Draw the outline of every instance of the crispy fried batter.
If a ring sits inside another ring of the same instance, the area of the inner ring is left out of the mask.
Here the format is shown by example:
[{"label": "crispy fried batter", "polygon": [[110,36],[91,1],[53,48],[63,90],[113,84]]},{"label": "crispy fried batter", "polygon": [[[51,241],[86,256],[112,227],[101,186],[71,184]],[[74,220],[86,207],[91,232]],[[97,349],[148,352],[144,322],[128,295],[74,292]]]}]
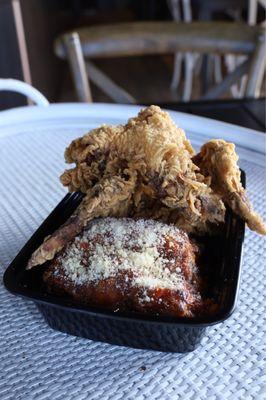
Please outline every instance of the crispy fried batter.
[{"label": "crispy fried batter", "polygon": [[55,254],[64,248],[66,244],[70,242],[75,236],[81,232],[84,226],[92,219],[98,217],[105,217],[110,215],[116,217],[123,217],[128,214],[131,195],[135,185],[134,179],[125,182],[121,177],[113,177],[108,180],[108,178],[100,184],[95,185],[91,192],[86,195],[80,205],[75,212],[66,223],[54,232],[53,235],[47,237],[44,242],[33,254],[28,264],[27,268],[29,269],[35,266],[43,263],[54,258]]},{"label": "crispy fried batter", "polygon": [[224,220],[224,206],[219,197],[215,195],[208,185],[208,181],[198,172],[198,168],[191,162],[194,151],[181,128],[177,128],[167,113],[162,111],[159,107],[152,106],[140,112],[138,116],[129,120],[125,126],[104,126],[83,137],[72,142],[66,151],[66,161],[77,163],[74,169],[65,171],[61,178],[62,183],[71,190],[80,190],[86,193],[96,183],[113,175],[128,176],[137,175],[137,181],[132,200],[132,215],[149,216],[176,220],[177,214],[179,221],[178,225],[189,231],[204,232],[210,229],[209,223],[218,223]]},{"label": "crispy fried batter", "polygon": [[[61,182],[72,191],[83,191],[86,196],[75,213],[64,226],[58,229],[51,237],[46,239],[42,246],[34,253],[29,263],[28,267],[41,264],[50,259],[60,250],[77,234],[82,230],[89,220],[101,216],[126,216],[159,219],[166,222],[171,222],[188,232],[200,234],[210,233],[224,221],[225,207],[221,197],[232,207],[234,202],[242,207],[243,203],[224,195],[225,190],[214,183],[214,179],[210,179],[210,172],[206,173],[209,165],[208,161],[211,153],[207,152],[194,158],[200,166],[204,159],[203,171],[193,162],[194,151],[183,130],[175,125],[168,113],[164,112],[157,106],[150,106],[140,112],[138,116],[129,120],[125,126],[103,126],[90,132],[82,137],[72,142],[65,152],[65,158],[68,163],[76,163],[75,167],[64,172],[61,177]],[[232,196],[241,195],[241,191],[236,190],[230,192]],[[250,228],[256,226],[248,219]],[[209,166],[213,167],[211,159]]]},{"label": "crispy fried batter", "polygon": [[211,177],[211,181],[210,185],[216,193],[220,195],[225,203],[237,214],[246,221],[250,229],[262,234],[266,234],[266,226],[260,216],[254,212],[241,183],[240,175],[240,170],[237,164],[238,158],[236,153],[234,144],[225,142],[224,140],[211,140],[202,147],[200,152],[194,159],[195,162],[199,167],[202,174],[207,177]]}]

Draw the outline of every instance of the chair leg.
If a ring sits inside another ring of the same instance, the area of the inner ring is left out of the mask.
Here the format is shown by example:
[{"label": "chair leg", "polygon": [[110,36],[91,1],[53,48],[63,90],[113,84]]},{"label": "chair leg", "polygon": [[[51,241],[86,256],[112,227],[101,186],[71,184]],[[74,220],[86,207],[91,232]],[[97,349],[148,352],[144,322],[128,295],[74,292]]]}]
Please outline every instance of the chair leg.
[{"label": "chair leg", "polygon": [[251,58],[250,67],[248,73],[248,77],[246,89],[245,94],[246,97],[259,97],[260,90],[262,82],[266,64],[266,45],[264,33],[262,32],[258,39],[256,47],[254,52]]},{"label": "chair leg", "polygon": [[253,25],[252,26],[256,24],[257,18],[258,1],[256,0],[249,0],[248,7],[248,21],[247,21],[249,25]]},{"label": "chair leg", "polygon": [[214,55],[214,73],[215,83],[218,84],[223,80],[222,71],[222,60],[220,55]]},{"label": "chair leg", "polygon": [[[232,54],[229,54],[225,56],[225,64],[227,68],[228,73],[231,73],[236,69],[237,65],[237,58],[236,56]],[[231,94],[233,98],[237,98],[239,97],[238,88],[237,82],[231,86],[230,89]]]},{"label": "chair leg", "polygon": [[179,85],[181,77],[182,62],[183,56],[181,53],[177,53],[175,54],[174,63],[174,68],[170,87],[172,91],[176,91]]},{"label": "chair leg", "polygon": [[80,41],[79,36],[76,32],[72,32],[74,33],[66,34],[63,39],[66,49],[68,59],[77,95],[80,102],[92,102],[91,92],[87,76],[85,62],[83,55]]},{"label": "chair leg", "polygon": [[[185,56],[185,78],[183,94],[183,101],[188,101],[191,99],[193,80],[193,74],[195,63],[195,57],[193,53],[186,53]],[[182,0],[183,14],[183,18],[185,22],[191,22],[192,20],[192,14],[191,1],[189,0]]]},{"label": "chair leg", "polygon": [[185,56],[185,71],[183,95],[182,99],[183,101],[188,102],[191,98],[193,81],[193,77],[194,59],[194,55],[190,53],[186,53]]},{"label": "chair leg", "polygon": [[[174,62],[174,66],[172,78],[170,88],[173,92],[177,90],[180,83],[183,55],[182,53],[176,53],[175,55]],[[180,0],[168,0],[168,6],[172,15],[174,20],[180,22],[181,20]]]}]

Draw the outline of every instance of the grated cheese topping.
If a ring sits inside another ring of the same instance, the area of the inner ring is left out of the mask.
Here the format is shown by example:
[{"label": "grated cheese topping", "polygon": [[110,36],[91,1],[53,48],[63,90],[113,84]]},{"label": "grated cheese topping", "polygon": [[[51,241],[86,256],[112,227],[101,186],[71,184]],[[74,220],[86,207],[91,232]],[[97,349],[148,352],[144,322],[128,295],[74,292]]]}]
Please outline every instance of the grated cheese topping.
[{"label": "grated cheese topping", "polygon": [[190,243],[187,235],[174,226],[151,220],[135,220],[128,218],[102,218],[92,222],[83,233],[79,236],[69,245],[64,254],[58,257],[58,262],[68,279],[78,285],[90,282],[97,282],[103,279],[117,276],[119,272],[123,272],[126,283],[129,279],[132,285],[148,289],[165,288],[182,291],[185,280],[182,271],[182,257],[177,256],[169,257],[169,252],[163,251],[167,241],[167,245],[170,250],[174,246],[178,245],[178,250],[181,254]]}]

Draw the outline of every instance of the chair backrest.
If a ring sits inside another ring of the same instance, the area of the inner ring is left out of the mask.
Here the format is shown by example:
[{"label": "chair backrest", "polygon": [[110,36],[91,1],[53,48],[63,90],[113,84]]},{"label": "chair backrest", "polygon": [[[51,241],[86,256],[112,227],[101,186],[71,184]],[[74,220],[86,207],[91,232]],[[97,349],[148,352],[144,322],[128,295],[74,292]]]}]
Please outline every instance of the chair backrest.
[{"label": "chair backrest", "polygon": [[48,100],[36,89],[30,85],[24,82],[14,79],[10,79],[0,78],[0,91],[7,91],[16,92],[26,96],[29,100],[35,103],[36,105],[41,106],[48,106],[49,104]]},{"label": "chair backrest", "polygon": [[248,96],[255,96],[259,80],[262,76],[265,63],[265,37],[261,28],[240,23],[214,22],[202,22],[180,23],[168,22],[140,22],[95,26],[80,29],[60,35],[55,44],[55,51],[58,56],[69,61],[79,101],[91,101],[90,87],[87,78],[87,72],[90,73],[90,78],[116,101],[123,102],[134,102],[133,98],[123,89],[118,86],[90,62],[85,59],[109,57],[125,57],[138,55],[159,54],[182,52],[195,52],[203,54],[211,53],[220,54],[244,54],[249,56],[248,61],[238,67],[233,73],[229,75],[214,89],[205,95],[206,99],[224,93],[233,82],[248,72],[248,79],[246,92]]}]

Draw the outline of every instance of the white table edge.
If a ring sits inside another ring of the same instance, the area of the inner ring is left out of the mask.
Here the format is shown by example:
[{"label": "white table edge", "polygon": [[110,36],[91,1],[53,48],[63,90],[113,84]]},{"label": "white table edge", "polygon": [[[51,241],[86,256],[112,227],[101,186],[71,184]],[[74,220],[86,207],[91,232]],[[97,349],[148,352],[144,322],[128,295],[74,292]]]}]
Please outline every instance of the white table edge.
[{"label": "white table edge", "polygon": [[[99,119],[99,124],[103,124],[105,119],[118,120],[121,124],[121,114],[124,121],[136,115],[143,106],[100,103],[58,103],[52,104],[47,107],[33,106],[20,107],[0,112],[0,138],[11,133],[2,129],[24,123],[35,122],[44,120],[56,123],[59,119],[75,120],[78,125],[78,119],[91,117]],[[264,155],[266,155],[266,135],[262,132],[247,128],[208,118],[193,115],[177,111],[167,110],[178,126],[195,134],[199,133],[200,135],[215,138],[222,138],[225,140],[232,141],[232,137],[235,144]]]}]

